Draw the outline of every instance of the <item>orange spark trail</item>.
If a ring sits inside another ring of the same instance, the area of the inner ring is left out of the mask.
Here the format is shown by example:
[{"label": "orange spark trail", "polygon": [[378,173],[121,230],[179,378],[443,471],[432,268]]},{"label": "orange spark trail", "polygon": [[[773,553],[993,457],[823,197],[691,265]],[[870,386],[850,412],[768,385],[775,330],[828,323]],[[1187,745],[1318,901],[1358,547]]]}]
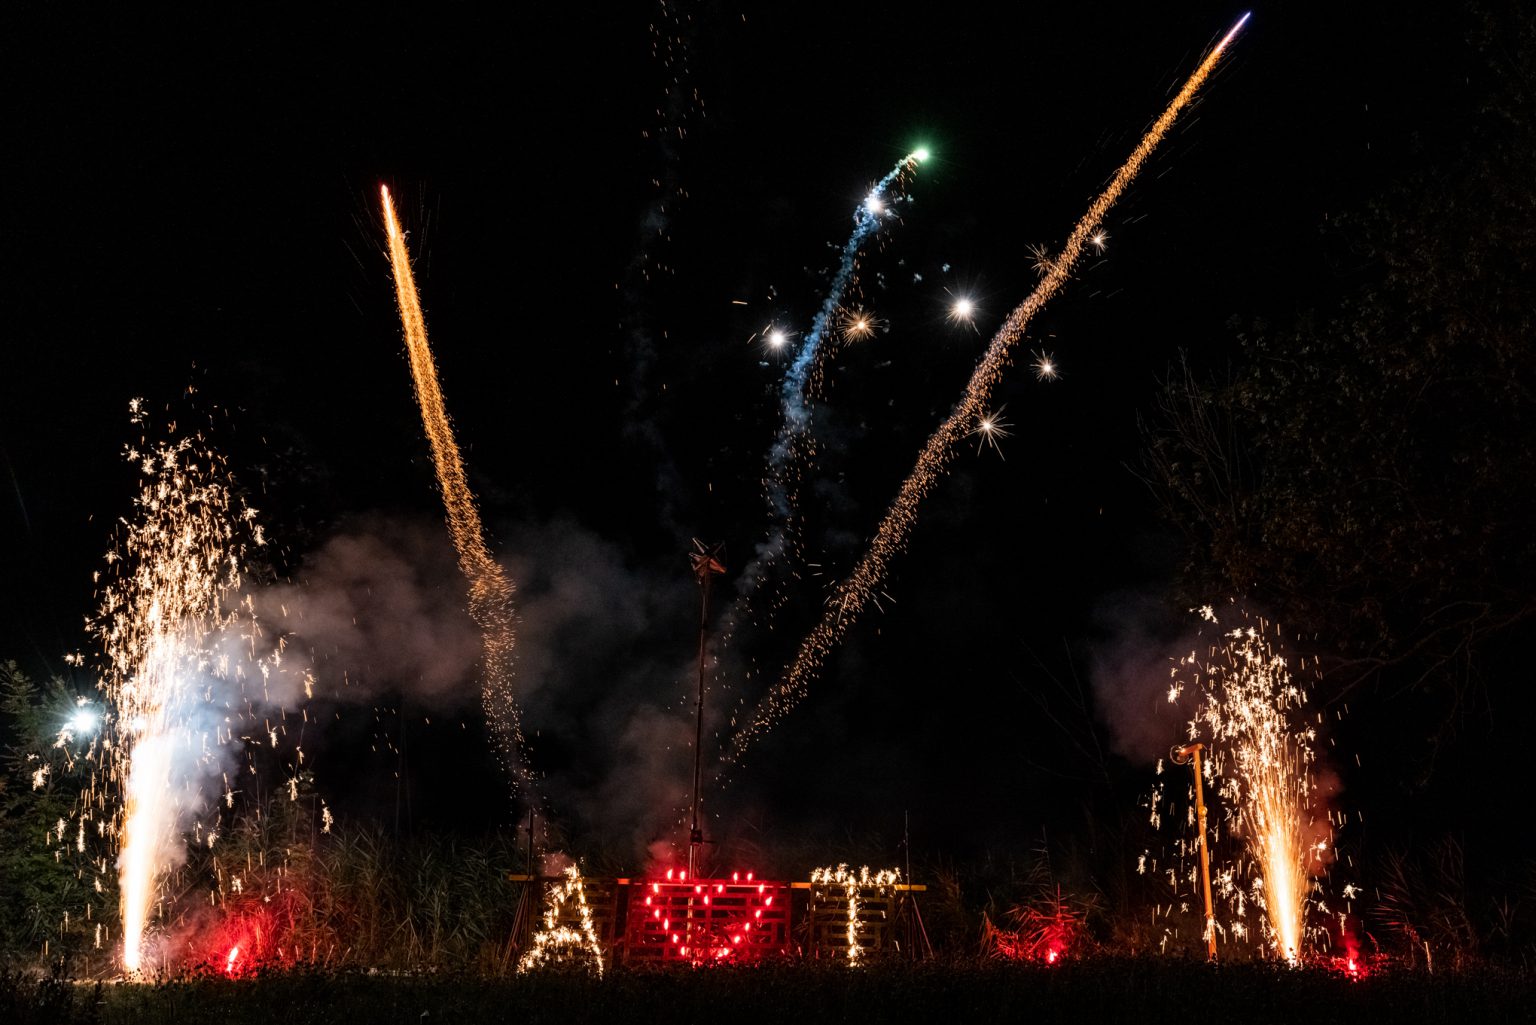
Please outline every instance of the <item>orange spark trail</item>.
[{"label": "orange spark trail", "polygon": [[450,534],[469,587],[469,614],[483,633],[484,663],[482,702],[503,761],[531,801],[534,780],[524,757],[525,742],[511,684],[514,642],[513,584],[488,550],[481,521],[442,396],[405,241],[387,187],[380,187],[398,303],[415,390],[443,498]]},{"label": "orange spark trail", "polygon": [[987,415],[991,391],[1011,361],[1010,352],[1036,314],[1058,292],[1105,217],[1217,65],[1227,47],[1249,16],[1245,14],[1198,66],[1072,231],[1059,255],[1045,263],[1043,277],[1033,292],[1015,309],[996,334],[949,417],[933,433],[878,528],[866,554],[834,592],[819,623],[804,640],[788,670],[735,735],[725,756],[728,763],[738,760],[756,736],[768,729],[800,700],[831,648],[841,641],[885,575],[890,560],[905,548],[921,502],[932,490],[954,455],[957,443],[966,438]]}]

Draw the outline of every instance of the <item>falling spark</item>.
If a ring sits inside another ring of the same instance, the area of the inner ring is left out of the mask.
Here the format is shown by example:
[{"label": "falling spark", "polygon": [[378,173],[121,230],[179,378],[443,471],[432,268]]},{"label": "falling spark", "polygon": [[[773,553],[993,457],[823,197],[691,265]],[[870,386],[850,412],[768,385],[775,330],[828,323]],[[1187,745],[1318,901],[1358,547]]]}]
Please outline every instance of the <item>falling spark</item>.
[{"label": "falling spark", "polygon": [[1095,251],[1101,253],[1105,250],[1107,242],[1110,236],[1108,232],[1101,230],[1092,235],[1089,241]]},{"label": "falling spark", "polygon": [[1033,364],[1037,380],[1055,380],[1059,375],[1058,367],[1051,354],[1043,351],[1037,355]]},{"label": "falling spark", "polygon": [[1231,41],[1248,16],[1244,15],[1224,39],[1205,57],[1157,119],[1069,235],[1059,255],[1051,259],[1034,291],[1012,312],[989,344],[960,401],[930,438],[880,524],[863,558],[833,593],[820,620],[803,641],[791,665],[733,737],[725,757],[727,762],[737,762],[754,738],[780,719],[801,699],[832,647],[842,639],[883,579],[889,562],[905,547],[922,499],[934,488],[954,454],[955,446],[985,414],[992,389],[1008,367],[1010,351],[1034,317],[1062,287],[1089,240],[1101,228],[1102,221],[1217,65]]},{"label": "falling spark", "polygon": [[387,187],[381,186],[381,199],[386,220],[390,257],[415,391],[431,449],[451,535],[462,571],[469,584],[469,614],[482,631],[484,655],[482,702],[501,757],[529,801],[534,797],[533,776],[527,765],[526,748],[519,713],[511,691],[514,639],[513,584],[487,547],[480,517],[442,396],[405,241]]},{"label": "falling spark", "polygon": [[963,296],[956,299],[952,304],[949,311],[949,319],[957,323],[968,323],[972,321],[975,311],[975,303],[968,297]]}]

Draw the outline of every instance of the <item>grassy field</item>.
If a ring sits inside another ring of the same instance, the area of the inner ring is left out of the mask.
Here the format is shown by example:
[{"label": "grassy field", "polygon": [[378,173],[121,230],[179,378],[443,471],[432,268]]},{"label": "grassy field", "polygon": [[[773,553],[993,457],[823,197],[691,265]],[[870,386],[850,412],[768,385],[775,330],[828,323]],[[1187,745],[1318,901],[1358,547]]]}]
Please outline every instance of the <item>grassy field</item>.
[{"label": "grassy field", "polygon": [[0,1021],[12,1025],[92,1023],[278,1023],[282,1025],[464,1022],[553,1023],[768,1023],[928,1021],[946,1025],[975,1022],[1083,1023],[1132,1022],[1147,1024],[1218,1020],[1235,1023],[1479,1023],[1536,1020],[1536,975],[1493,969],[1451,974],[1380,972],[1355,981],[1323,970],[1295,970],[1256,964],[1213,967],[1174,960],[1097,960],[1046,967],[996,963],[889,965],[856,969],[801,964],[693,971],[615,971],[599,981],[580,974],[550,972],[505,979],[450,975],[404,976],[292,972],[251,979],[189,978],[144,985],[85,984],[12,975],[0,980]]}]

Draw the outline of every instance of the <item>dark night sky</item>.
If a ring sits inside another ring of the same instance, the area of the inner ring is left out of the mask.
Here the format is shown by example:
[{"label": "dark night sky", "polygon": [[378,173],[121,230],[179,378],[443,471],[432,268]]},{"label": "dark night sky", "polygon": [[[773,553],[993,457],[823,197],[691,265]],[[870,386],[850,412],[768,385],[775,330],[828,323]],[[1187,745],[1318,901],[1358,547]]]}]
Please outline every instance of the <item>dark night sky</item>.
[{"label": "dark night sky", "polygon": [[[260,6],[152,17],[54,8],[5,13],[5,334],[0,413],[0,653],[42,674],[81,643],[108,523],[127,512],[133,479],[117,456],[131,436],[127,400],[221,412],[216,439],[301,580],[314,552],[377,521],[433,526],[441,515],[412,398],[375,204],[379,181],[389,182],[410,233],[443,387],[498,550],[537,578],[570,551],[588,552],[593,579],[646,592],[645,629],[606,644],[665,667],[649,695],[681,693],[692,639],[685,545],[691,535],[726,540],[737,567],[762,534],[759,482],[781,366],[747,340],[770,320],[804,330],[861,195],[919,142],[936,151],[915,179],[902,223],[865,265],[868,303],[891,327],[836,371],[828,414],[828,568],[844,567],[955,396],[992,327],[1034,284],[1027,244],[1056,245],[1204,50],[1242,10],[1209,3],[949,5],[901,15],[894,8],[821,4],[687,5],[690,103],[661,113],[662,88],[680,67],[652,58],[655,6],[617,15],[545,4],[499,17],[440,12],[285,15]],[[1031,834],[1076,806],[1045,792],[1051,777],[1037,762],[1080,774],[1030,695],[1084,675],[1123,611],[1157,603],[1176,561],[1173,543],[1127,466],[1159,376],[1182,348],[1210,367],[1235,352],[1229,318],[1284,317],[1323,301],[1348,278],[1328,259],[1328,219],[1376,195],[1405,159],[1454,141],[1454,123],[1467,85],[1465,31],[1454,15],[1381,18],[1346,4],[1323,17],[1298,4],[1262,4],[1229,60],[1108,220],[1111,240],[1031,330],[1029,348],[1054,352],[1063,379],[1044,385],[1018,366],[999,389],[1013,432],[1002,451],[966,451],[926,508],[888,589],[897,604],[870,613],[808,699],[738,774],[721,816],[784,831],[897,832],[909,808],[928,848],[974,848]],[[549,714],[546,768],[597,792],[620,765],[585,761],[579,738],[624,705],[608,666],[561,668],[538,710]],[[673,272],[648,283],[631,269],[643,248],[641,219],[671,175],[689,193],[667,216],[671,244],[651,249]],[[372,791],[320,751],[321,789],[356,787],[359,808],[394,790],[387,765],[364,761],[384,783]],[[948,326],[945,289],[972,289],[983,307],[981,335]],[[446,763],[417,766],[417,805],[431,806]],[[491,778],[452,801],[497,818]],[[688,136],[665,152],[642,132],[685,123]],[[654,362],[636,364],[633,327],[653,334]],[[408,718],[436,702],[402,681]],[[595,620],[551,619],[551,631],[606,628]]]}]

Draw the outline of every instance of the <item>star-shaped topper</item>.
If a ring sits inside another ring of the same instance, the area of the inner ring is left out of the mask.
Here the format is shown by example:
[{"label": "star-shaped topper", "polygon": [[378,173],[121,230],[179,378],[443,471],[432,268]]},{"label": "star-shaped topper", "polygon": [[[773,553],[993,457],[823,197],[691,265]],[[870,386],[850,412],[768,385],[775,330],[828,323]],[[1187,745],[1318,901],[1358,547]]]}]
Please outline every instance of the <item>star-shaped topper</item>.
[{"label": "star-shaped topper", "polygon": [[702,583],[709,574],[724,574],[726,570],[724,560],[725,542],[719,542],[712,545],[708,545],[694,537],[693,542],[696,551],[689,554],[690,563],[696,576]]}]

